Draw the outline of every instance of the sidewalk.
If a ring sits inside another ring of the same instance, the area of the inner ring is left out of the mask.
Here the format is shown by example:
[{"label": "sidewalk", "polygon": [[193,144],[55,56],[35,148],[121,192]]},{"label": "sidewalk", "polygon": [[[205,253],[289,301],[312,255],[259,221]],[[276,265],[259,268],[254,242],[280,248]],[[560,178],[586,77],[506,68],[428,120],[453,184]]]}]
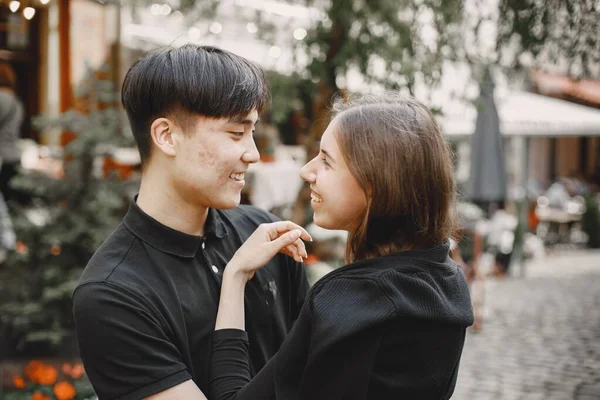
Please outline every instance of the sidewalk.
[{"label": "sidewalk", "polygon": [[485,286],[483,330],[478,333],[468,332],[457,384],[453,399],[462,400],[571,400],[585,400],[600,399],[600,251],[571,250],[548,254],[544,260],[527,264],[525,278],[488,279]]}]

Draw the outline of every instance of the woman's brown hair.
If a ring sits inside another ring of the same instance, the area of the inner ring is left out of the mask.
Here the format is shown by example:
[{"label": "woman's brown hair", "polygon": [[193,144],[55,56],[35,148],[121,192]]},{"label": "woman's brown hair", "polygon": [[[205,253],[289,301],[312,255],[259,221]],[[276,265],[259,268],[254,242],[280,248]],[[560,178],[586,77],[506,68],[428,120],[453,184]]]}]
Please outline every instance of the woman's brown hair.
[{"label": "woman's brown hair", "polygon": [[415,99],[390,93],[383,95],[365,96],[347,102],[340,100],[333,105],[333,112],[335,132],[342,153],[351,172],[367,196],[367,210],[357,223],[357,229],[350,232],[346,248],[346,262],[352,262],[367,258],[377,257],[403,250],[430,248],[442,244],[454,233],[456,221],[454,205],[456,195],[451,152],[429,109]]}]

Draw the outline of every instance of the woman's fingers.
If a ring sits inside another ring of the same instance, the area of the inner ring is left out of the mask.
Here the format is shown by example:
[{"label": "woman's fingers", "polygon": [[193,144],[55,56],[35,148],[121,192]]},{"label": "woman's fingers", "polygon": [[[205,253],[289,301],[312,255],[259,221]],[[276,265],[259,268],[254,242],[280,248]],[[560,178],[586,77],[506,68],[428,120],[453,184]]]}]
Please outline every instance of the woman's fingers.
[{"label": "woman's fingers", "polygon": [[[269,243],[277,252],[281,251],[282,249],[294,244],[298,240],[302,233],[301,229],[294,229],[276,238],[271,240]],[[297,247],[295,250],[297,255]],[[290,246],[293,247],[295,246]]]},{"label": "woman's fingers", "polygon": [[294,258],[296,262],[302,263],[308,255],[305,249],[304,243],[299,239],[297,241],[283,249],[282,250],[283,253]]},{"label": "woman's fingers", "polygon": [[289,231],[298,230],[301,232],[300,237],[302,240],[312,241],[312,238],[304,228],[290,221],[279,221],[265,225],[267,228],[267,232],[271,240],[274,240],[282,234]]},{"label": "woman's fingers", "polygon": [[[278,248],[277,251],[285,254],[293,258],[298,262],[303,262],[303,259],[308,256],[304,243],[302,239],[312,241],[312,238],[304,228],[290,221],[279,221],[263,225],[271,243]],[[294,239],[289,234],[296,231],[299,232],[299,236],[293,242],[288,244],[288,240]],[[283,241],[280,240],[284,237]]]},{"label": "woman's fingers", "polygon": [[293,258],[294,260],[298,262],[302,262],[302,258],[298,253],[297,249],[294,245],[290,245],[280,251],[283,253]]},{"label": "woman's fingers", "polygon": [[298,251],[299,255],[300,255],[304,258],[308,257],[308,256],[304,242],[302,240],[298,239],[293,244],[293,245]]}]

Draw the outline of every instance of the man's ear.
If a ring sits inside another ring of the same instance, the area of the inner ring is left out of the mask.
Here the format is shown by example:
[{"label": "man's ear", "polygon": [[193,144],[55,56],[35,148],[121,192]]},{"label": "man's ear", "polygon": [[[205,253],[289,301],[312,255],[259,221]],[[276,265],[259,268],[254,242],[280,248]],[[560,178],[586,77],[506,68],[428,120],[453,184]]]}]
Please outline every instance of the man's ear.
[{"label": "man's ear", "polygon": [[155,146],[166,155],[173,157],[177,155],[176,141],[174,137],[177,127],[172,120],[165,118],[159,118],[154,120],[150,128],[150,132],[152,140]]}]

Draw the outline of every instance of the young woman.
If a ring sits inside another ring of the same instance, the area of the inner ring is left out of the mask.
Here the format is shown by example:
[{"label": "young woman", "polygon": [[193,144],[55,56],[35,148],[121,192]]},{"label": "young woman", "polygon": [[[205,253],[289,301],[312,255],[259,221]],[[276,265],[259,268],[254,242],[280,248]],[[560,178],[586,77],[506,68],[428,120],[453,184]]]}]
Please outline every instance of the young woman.
[{"label": "young woman", "polygon": [[272,242],[280,235],[289,241],[299,237],[300,231],[263,226],[238,250],[225,269],[213,343],[210,399],[311,399],[448,399],[453,394],[467,327],[474,322],[468,287],[460,269],[449,256],[449,238],[455,228],[454,211],[455,188],[450,151],[429,110],[415,100],[387,94],[334,105],[333,119],[323,136],[319,155],[303,167],[300,176],[311,184],[315,224],[324,228],[348,230],[346,257],[349,264],[330,273],[314,285],[292,330],[273,359],[251,380],[254,372],[248,362],[248,342],[244,327],[244,285],[265,260],[257,255],[273,250]]}]

